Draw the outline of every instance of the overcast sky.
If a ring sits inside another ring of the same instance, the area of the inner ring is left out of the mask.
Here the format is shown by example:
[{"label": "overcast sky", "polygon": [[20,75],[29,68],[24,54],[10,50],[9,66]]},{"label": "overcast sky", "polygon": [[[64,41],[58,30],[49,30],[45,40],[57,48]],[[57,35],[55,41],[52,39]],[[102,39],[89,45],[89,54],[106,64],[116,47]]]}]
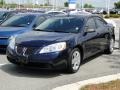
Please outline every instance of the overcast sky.
[{"label": "overcast sky", "polygon": [[[106,5],[106,1],[109,1],[107,0],[83,0],[84,3],[88,3],[91,4],[96,7],[105,7]],[[6,0],[6,2],[11,3],[11,2],[14,3],[18,3],[20,1],[20,3],[27,3],[28,1],[32,3],[33,1],[33,3],[37,3],[44,4],[42,3],[46,2],[46,0]],[[61,6],[65,5],[63,3],[68,0],[56,0],[57,3],[56,4],[60,6]],[[120,0],[110,0],[110,7],[113,7],[114,6],[114,2],[118,1]],[[77,3],[81,4],[81,0],[77,0]],[[54,0],[50,0],[50,1],[52,4]]]}]

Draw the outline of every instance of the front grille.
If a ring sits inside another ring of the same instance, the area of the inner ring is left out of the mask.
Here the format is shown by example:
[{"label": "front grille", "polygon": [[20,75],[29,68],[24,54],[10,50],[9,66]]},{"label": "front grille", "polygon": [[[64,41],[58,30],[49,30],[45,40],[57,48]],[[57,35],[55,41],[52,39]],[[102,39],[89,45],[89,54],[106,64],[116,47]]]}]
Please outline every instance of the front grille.
[{"label": "front grille", "polygon": [[3,39],[8,39],[8,37],[0,37],[1,41]]},{"label": "front grille", "polygon": [[19,55],[25,56],[26,55],[31,55],[35,53],[37,49],[36,47],[28,47],[16,46],[15,50],[16,48],[16,53]]}]

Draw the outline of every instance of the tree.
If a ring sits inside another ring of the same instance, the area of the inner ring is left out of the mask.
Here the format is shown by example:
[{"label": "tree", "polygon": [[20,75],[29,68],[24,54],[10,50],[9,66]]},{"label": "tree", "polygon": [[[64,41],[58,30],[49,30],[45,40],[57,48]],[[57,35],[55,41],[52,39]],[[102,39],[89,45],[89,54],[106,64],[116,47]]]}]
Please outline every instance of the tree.
[{"label": "tree", "polygon": [[119,1],[115,3],[114,4],[114,5],[116,9],[120,9],[120,1]]},{"label": "tree", "polygon": [[5,2],[4,0],[0,0],[0,4],[2,5],[6,3]]},{"label": "tree", "polygon": [[29,0],[27,0],[27,4],[30,5],[33,3]]},{"label": "tree", "polygon": [[46,6],[49,6],[50,4],[50,0],[46,0]]},{"label": "tree", "polygon": [[5,3],[6,5],[5,1],[6,0],[0,0],[0,7],[4,7]]},{"label": "tree", "polygon": [[69,5],[68,1],[67,3],[66,1],[64,4],[65,7],[68,7]]},{"label": "tree", "polygon": [[95,8],[90,4],[86,4],[88,3],[84,4],[84,8]]}]

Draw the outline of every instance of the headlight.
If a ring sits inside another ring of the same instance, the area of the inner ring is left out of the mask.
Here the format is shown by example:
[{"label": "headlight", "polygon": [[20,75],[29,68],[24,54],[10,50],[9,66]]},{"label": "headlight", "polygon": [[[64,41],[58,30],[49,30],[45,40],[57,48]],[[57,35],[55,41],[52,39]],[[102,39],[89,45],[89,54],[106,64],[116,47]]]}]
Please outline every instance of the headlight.
[{"label": "headlight", "polygon": [[42,50],[38,53],[48,53],[53,52],[64,51],[62,50],[66,49],[66,42],[62,42],[58,43],[52,44],[42,48]]},{"label": "headlight", "polygon": [[8,47],[11,47],[9,48],[14,49],[15,45],[15,36],[11,36],[9,39],[9,43]]}]

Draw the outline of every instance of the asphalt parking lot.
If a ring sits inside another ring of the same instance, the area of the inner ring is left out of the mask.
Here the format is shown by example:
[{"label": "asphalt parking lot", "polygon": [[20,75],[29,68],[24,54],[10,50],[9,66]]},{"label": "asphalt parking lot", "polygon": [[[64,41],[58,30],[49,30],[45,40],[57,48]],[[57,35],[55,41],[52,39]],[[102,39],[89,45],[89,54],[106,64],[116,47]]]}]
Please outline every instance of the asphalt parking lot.
[{"label": "asphalt parking lot", "polygon": [[[9,63],[6,58],[5,54],[1,52],[0,57],[0,90],[50,90],[53,88],[63,85],[73,83],[79,81],[97,77],[107,75],[120,73],[120,52],[118,49],[118,40],[119,36],[118,32],[118,27],[117,28],[115,32],[116,34],[116,41],[115,50],[113,54],[111,55],[99,54],[95,56],[90,58],[84,62],[83,62],[79,71],[78,72],[78,73],[73,74],[69,74],[65,73],[62,71],[43,70],[33,69],[19,68],[14,65]],[[116,25],[119,26],[120,22],[119,20],[115,20],[115,22],[119,25]]]}]

